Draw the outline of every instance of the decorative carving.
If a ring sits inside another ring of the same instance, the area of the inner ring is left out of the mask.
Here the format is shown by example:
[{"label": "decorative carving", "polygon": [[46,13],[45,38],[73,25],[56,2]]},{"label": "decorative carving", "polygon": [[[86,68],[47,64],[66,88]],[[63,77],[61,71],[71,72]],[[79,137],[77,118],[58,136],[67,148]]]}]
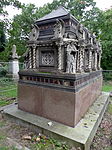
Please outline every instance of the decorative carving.
[{"label": "decorative carving", "polygon": [[54,58],[53,53],[49,52],[45,52],[47,53],[42,53],[42,65],[44,65],[53,66],[54,64]]},{"label": "decorative carving", "polygon": [[92,69],[92,51],[90,49],[89,54],[89,58],[88,67],[88,71],[91,71]]},{"label": "decorative carving", "polygon": [[[42,23],[37,21],[32,27],[32,30],[29,36],[29,40],[28,43],[30,48],[27,55],[28,59],[27,66],[32,69],[45,70],[50,69],[49,71],[53,72],[56,71],[62,73],[62,72],[73,73],[80,73],[92,71],[97,71],[95,70],[100,69],[101,51],[101,46],[99,42],[98,43],[94,34],[93,34],[79,22],[75,20],[74,21],[70,18],[68,19],[63,17],[63,21],[60,17],[57,19],[53,18],[52,22],[48,21],[49,20],[44,21],[45,24]],[[40,30],[40,35],[39,32],[39,28]],[[38,38],[39,36],[39,40],[37,40]],[[49,67],[51,66],[52,68]]]},{"label": "decorative carving", "polygon": [[36,54],[36,67],[39,68],[39,49],[37,47]]},{"label": "decorative carving", "polygon": [[37,68],[36,67],[36,45],[33,45],[33,69]]},{"label": "decorative carving", "polygon": [[69,73],[76,73],[76,54],[77,50],[76,46],[72,43],[70,43],[69,45],[68,43],[67,50],[67,63],[66,72]]},{"label": "decorative carving", "polygon": [[58,52],[58,69],[61,70],[62,68],[62,50],[61,45],[59,45]]},{"label": "decorative carving", "polygon": [[29,50],[29,67],[31,70],[32,66],[32,58],[31,47]]},{"label": "decorative carving", "polygon": [[64,21],[62,19],[58,19],[57,18],[56,23],[54,27],[54,34],[55,38],[63,38],[65,32]]},{"label": "decorative carving", "polygon": [[32,30],[30,34],[29,35],[29,40],[32,41],[36,41],[38,39],[39,35],[39,27],[35,24],[33,25],[32,26]]}]

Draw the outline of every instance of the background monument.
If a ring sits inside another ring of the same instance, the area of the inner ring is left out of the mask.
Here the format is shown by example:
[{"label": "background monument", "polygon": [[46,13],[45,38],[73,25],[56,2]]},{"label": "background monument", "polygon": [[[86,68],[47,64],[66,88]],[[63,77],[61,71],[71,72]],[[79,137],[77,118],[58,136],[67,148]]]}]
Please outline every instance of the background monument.
[{"label": "background monument", "polygon": [[10,58],[9,63],[9,75],[11,75],[14,79],[18,79],[19,77],[18,73],[19,71],[19,60],[18,62],[19,57],[16,51],[16,45],[13,45],[12,50],[10,56],[9,60]]}]

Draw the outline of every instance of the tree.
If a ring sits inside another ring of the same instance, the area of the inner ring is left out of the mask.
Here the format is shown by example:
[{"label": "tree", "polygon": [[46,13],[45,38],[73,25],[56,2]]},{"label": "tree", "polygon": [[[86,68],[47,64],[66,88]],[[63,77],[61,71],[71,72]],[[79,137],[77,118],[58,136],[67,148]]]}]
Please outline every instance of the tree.
[{"label": "tree", "polygon": [[4,26],[3,22],[0,22],[0,52],[4,51],[5,47],[5,40],[6,42],[4,31]]},{"label": "tree", "polygon": [[30,32],[31,25],[35,22],[33,21],[37,19],[37,17],[36,13],[37,9],[34,4],[31,4],[27,5],[25,7],[25,4],[22,8],[22,13],[19,15],[14,16],[13,22],[12,23],[8,32],[9,36],[7,48],[9,50],[11,49],[13,44],[15,44],[17,47],[17,51],[19,55],[22,55],[26,50],[26,43],[28,35]]},{"label": "tree", "polygon": [[102,47],[102,51],[103,49],[102,54],[102,62],[101,64],[103,69],[106,70],[106,69],[108,70],[112,70],[112,8],[104,12],[103,13],[103,22],[104,23],[100,24],[100,27],[101,31],[100,36]]},{"label": "tree", "polygon": [[0,14],[3,14],[7,12],[4,11],[4,7],[7,6],[11,5],[15,7],[20,8],[21,7],[21,3],[17,0],[1,0],[0,3]]},{"label": "tree", "polygon": [[[8,54],[10,53],[6,50],[5,49],[6,44],[7,44],[6,40],[6,36],[5,36],[7,29],[7,28],[10,23],[8,19],[3,19],[5,20],[0,20],[0,53],[1,51],[0,56],[0,60],[7,60],[8,58]],[[4,11],[4,8],[7,6],[11,6],[9,5],[13,6],[17,8],[21,8],[22,7],[21,3],[17,0],[1,0],[0,3],[0,15],[3,16],[8,15],[7,11]]]},{"label": "tree", "polygon": [[[28,35],[31,29],[30,30],[31,24],[32,24],[38,19],[45,15],[49,13],[53,10],[57,8],[57,7],[61,5],[68,9],[79,21],[81,21],[86,24],[86,19],[87,21],[89,20],[90,22],[90,18],[89,15],[95,16],[95,5],[96,3],[92,0],[55,0],[51,3],[48,3],[42,7],[38,8],[33,4],[25,5],[25,3],[22,7],[22,12],[20,15],[16,15],[14,18],[9,30],[9,38],[10,36],[8,43],[7,49],[9,49],[9,51],[14,43],[17,47],[17,50],[20,56],[21,55],[26,51],[26,37],[28,37]],[[91,9],[87,10],[88,7],[91,7]],[[92,10],[93,10],[94,8],[94,14]],[[88,11],[88,17],[86,14],[87,14]],[[84,16],[86,15],[86,17]]]}]

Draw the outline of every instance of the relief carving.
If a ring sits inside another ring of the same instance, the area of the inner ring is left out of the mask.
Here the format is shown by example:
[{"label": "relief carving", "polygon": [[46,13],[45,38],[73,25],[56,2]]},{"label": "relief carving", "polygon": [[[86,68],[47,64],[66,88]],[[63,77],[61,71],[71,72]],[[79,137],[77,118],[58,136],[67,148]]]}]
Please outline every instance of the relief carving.
[{"label": "relief carving", "polygon": [[36,25],[32,25],[32,30],[30,34],[29,35],[29,40],[32,41],[36,41],[38,39],[39,35],[39,27],[35,24]]},{"label": "relief carving", "polygon": [[58,19],[57,18],[56,23],[54,27],[54,34],[55,38],[63,38],[65,32],[64,21],[62,19]]}]

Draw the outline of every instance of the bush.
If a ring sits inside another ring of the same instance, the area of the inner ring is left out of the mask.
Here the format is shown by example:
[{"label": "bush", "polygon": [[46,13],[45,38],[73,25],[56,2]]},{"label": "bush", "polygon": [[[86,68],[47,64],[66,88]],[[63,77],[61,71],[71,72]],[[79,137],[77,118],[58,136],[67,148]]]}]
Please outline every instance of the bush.
[{"label": "bush", "polygon": [[110,81],[108,80],[112,81],[112,71],[103,71],[103,79],[106,81]]},{"label": "bush", "polygon": [[0,77],[6,76],[7,72],[7,71],[4,67],[0,67]]}]

